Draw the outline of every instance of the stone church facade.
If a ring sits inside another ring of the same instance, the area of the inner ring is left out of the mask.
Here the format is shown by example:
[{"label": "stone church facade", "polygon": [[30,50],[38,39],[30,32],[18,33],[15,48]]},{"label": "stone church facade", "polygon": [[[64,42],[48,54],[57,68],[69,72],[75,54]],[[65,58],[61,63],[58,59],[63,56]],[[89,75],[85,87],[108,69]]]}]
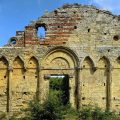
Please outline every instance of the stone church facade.
[{"label": "stone church facade", "polygon": [[[22,108],[26,107],[29,101],[35,98],[44,101],[49,92],[49,79],[51,75],[69,75],[69,101],[73,107],[80,107],[91,104],[92,105],[96,105],[104,109],[117,110],[115,111],[120,112],[120,17],[112,14],[108,11],[100,10],[92,6],[85,6],[77,4],[67,4],[51,12],[47,12],[41,17],[37,20],[32,22],[26,26],[24,31],[17,31],[16,36],[11,38],[9,43],[0,49],[0,111],[7,112],[14,112],[18,111]],[[38,30],[42,26],[45,30],[45,37],[39,37]]]}]

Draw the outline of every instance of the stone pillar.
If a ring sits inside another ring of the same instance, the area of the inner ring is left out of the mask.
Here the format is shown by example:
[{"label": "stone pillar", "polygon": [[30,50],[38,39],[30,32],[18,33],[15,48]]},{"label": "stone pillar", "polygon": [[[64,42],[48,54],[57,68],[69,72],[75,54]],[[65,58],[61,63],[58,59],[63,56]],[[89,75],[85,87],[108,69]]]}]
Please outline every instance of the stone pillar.
[{"label": "stone pillar", "polygon": [[111,108],[111,87],[112,77],[111,73],[112,69],[112,66],[109,66],[108,70],[107,68],[107,98],[106,103],[107,101],[106,108],[108,110],[112,109]]},{"label": "stone pillar", "polygon": [[8,98],[7,103],[8,101],[7,110],[9,117],[12,113],[12,102],[11,104],[12,92],[11,94],[12,82],[11,84],[12,80],[12,76],[13,70],[12,66],[9,66],[8,71],[9,76],[8,79]]},{"label": "stone pillar", "polygon": [[68,87],[69,91],[69,102],[70,102],[72,107],[76,109],[76,101],[77,103],[76,99],[77,95],[76,94],[76,80],[75,76],[72,76],[71,73],[67,75],[69,75],[69,89]]},{"label": "stone pillar", "polygon": [[41,68],[42,67],[38,66],[38,74],[37,87],[37,92],[36,97],[39,102],[41,99],[41,83],[40,85],[41,77]]},{"label": "stone pillar", "polygon": [[78,62],[78,66],[77,66],[75,71],[76,75],[76,90],[75,91],[77,92],[75,92],[77,96],[75,97],[77,97],[76,102],[76,108],[79,109],[80,107],[80,99],[81,101],[80,95],[81,97],[80,88],[80,69],[81,71],[80,66],[80,62]]}]

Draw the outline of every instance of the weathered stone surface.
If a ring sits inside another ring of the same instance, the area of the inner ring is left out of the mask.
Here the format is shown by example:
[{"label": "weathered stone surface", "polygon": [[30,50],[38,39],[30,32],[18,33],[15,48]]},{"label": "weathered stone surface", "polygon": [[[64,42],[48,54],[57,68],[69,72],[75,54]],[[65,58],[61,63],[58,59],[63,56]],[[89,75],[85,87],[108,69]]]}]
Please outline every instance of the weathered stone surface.
[{"label": "weathered stone surface", "polygon": [[[44,76],[52,74],[58,74],[60,75],[65,74],[69,75],[69,83],[70,101],[73,107],[79,107],[84,106],[89,104],[96,105],[104,109],[108,109],[115,110],[120,113],[120,56],[120,29],[120,23],[119,16],[113,15],[109,12],[100,10],[92,6],[84,6],[76,4],[71,5],[66,5],[53,11],[49,13],[48,12],[37,20],[33,22],[26,26],[24,31],[17,31],[16,36],[11,38],[11,43],[1,48],[0,49],[0,111],[14,112],[18,111],[22,108],[27,107],[27,103],[34,98],[38,98],[43,102],[49,91],[49,80],[46,80]],[[41,26],[45,27],[46,31],[46,35],[45,38],[39,38],[37,35],[37,29]]]}]

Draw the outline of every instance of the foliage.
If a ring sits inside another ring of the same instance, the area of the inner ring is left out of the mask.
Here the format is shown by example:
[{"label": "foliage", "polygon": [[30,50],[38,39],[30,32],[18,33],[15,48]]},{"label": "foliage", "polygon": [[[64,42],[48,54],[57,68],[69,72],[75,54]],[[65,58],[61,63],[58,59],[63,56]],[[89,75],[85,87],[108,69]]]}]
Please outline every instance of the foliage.
[{"label": "foliage", "polygon": [[65,99],[64,101],[63,97],[66,99],[67,96],[65,96],[66,92],[63,86],[66,85],[63,81],[63,78],[52,78],[50,82],[50,91],[48,97],[44,103],[42,104],[37,101],[32,101],[30,102],[28,111],[29,111],[26,118],[23,119],[26,120],[61,120],[65,118],[65,117],[69,115],[69,116],[73,114],[70,113],[76,114],[76,111],[73,109],[71,107],[68,101],[67,101],[65,105],[64,103]]},{"label": "foliage", "polygon": [[120,119],[119,115],[116,115],[115,112],[111,112],[106,110],[105,111],[100,109],[99,107],[85,106],[87,107],[83,107],[79,112],[79,117],[78,115],[79,120],[120,120]]},{"label": "foliage", "polygon": [[30,102],[30,104],[29,111],[30,111],[26,118],[26,120],[51,120],[62,119],[62,107],[60,103],[58,103],[60,102],[56,100],[54,96],[52,99],[51,95],[43,104],[40,104],[40,103],[36,101],[34,102],[35,101]]},{"label": "foliage", "polygon": [[[22,118],[19,118],[13,117],[9,120],[120,120],[120,116],[115,114],[114,112],[106,111],[102,110],[98,107],[94,107],[88,106],[84,107],[83,106],[81,110],[76,110],[72,108],[70,104],[64,105],[66,106],[62,105],[58,100],[57,102],[55,97],[55,99],[50,97],[42,104],[41,104],[37,101],[31,101],[30,104],[29,109],[26,109],[30,112],[27,112],[26,117]],[[54,101],[51,101],[52,100]]]},{"label": "foliage", "polygon": [[83,120],[89,120],[91,116],[91,109],[88,105],[88,107],[83,107],[79,112],[79,118],[81,118]]},{"label": "foliage", "polygon": [[59,90],[61,90],[61,87],[63,78],[57,77],[55,78],[51,78],[50,81],[50,89]]},{"label": "foliage", "polygon": [[66,76],[62,78],[62,77],[51,78],[50,81],[50,93],[56,93],[57,96],[63,105],[66,105],[69,101],[69,80],[68,76]]},{"label": "foliage", "polygon": [[29,105],[28,109],[26,109],[24,110],[26,114],[25,117],[21,118],[12,117],[10,120],[65,120],[63,119],[68,120],[120,120],[120,117],[113,112],[101,110],[99,107],[94,107],[89,105],[89,106],[82,107],[80,110],[76,110],[72,108],[68,100],[69,100],[69,94],[67,90],[68,90],[68,81],[66,82],[67,81],[63,78],[52,78],[50,81],[50,89],[48,97],[45,102],[41,104],[41,103],[35,100],[30,102]]},{"label": "foliage", "polygon": [[5,120],[6,118],[6,113],[2,112],[0,112],[0,120]]},{"label": "foliage", "polygon": [[9,119],[12,120],[20,120],[15,116],[13,116]]}]

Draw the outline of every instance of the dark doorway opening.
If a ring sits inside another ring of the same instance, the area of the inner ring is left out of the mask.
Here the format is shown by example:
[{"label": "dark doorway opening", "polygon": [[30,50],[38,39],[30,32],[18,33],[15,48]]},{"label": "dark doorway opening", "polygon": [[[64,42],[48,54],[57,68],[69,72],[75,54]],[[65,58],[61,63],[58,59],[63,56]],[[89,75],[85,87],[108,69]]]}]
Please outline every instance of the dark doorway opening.
[{"label": "dark doorway opening", "polygon": [[58,98],[63,105],[67,105],[69,102],[69,76],[65,74],[66,75],[60,75],[52,74],[50,77],[50,85],[49,83],[50,88],[50,92],[58,97]]}]

